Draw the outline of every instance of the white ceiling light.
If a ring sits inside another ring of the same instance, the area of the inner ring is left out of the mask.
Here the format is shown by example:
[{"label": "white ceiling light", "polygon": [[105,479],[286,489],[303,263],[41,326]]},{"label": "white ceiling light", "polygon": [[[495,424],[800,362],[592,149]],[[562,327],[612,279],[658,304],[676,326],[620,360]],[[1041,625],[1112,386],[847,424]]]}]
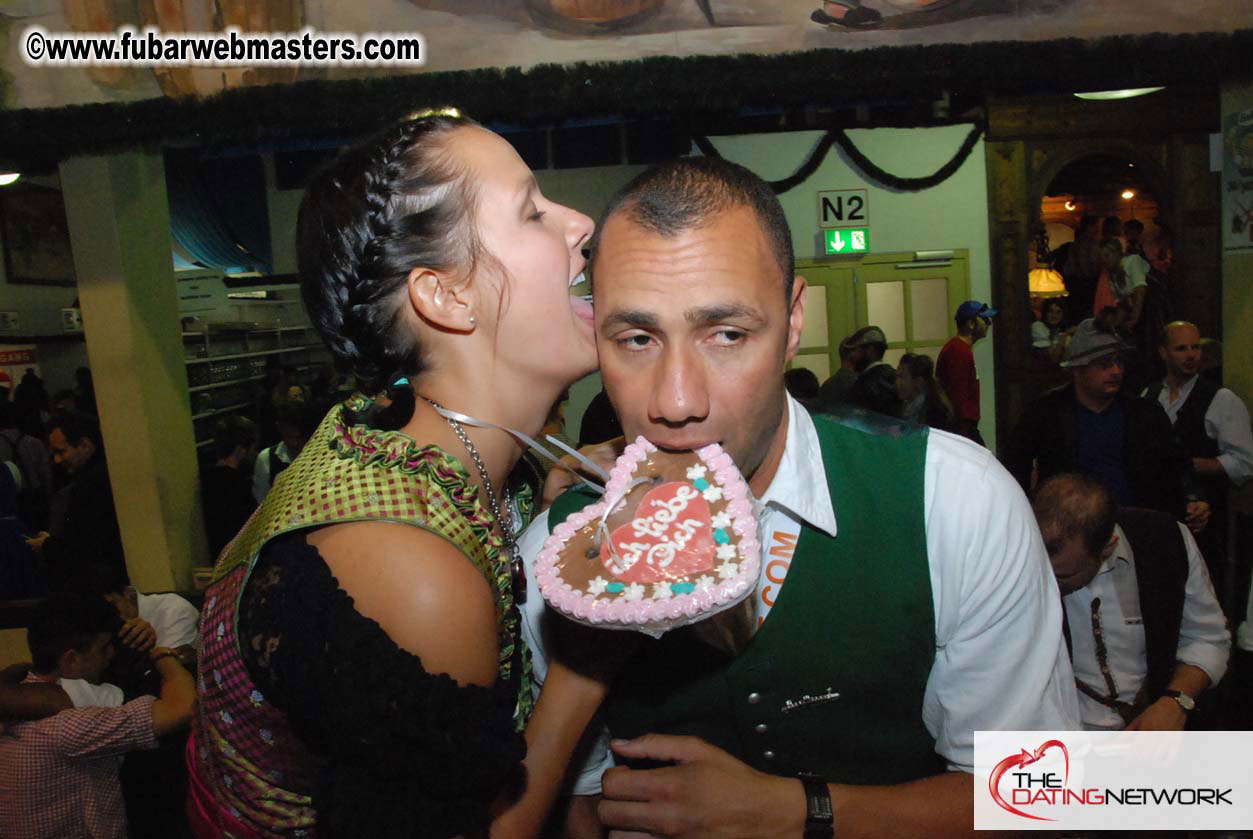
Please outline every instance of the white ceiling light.
[{"label": "white ceiling light", "polygon": [[1076,97],[1087,100],[1102,101],[1116,100],[1132,98],[1157,92],[1164,89],[1164,87],[1147,87],[1143,88],[1097,91],[1073,93]]},{"label": "white ceiling light", "polygon": [[7,186],[17,181],[21,175],[17,172],[6,172],[4,173],[0,173],[0,186]]}]

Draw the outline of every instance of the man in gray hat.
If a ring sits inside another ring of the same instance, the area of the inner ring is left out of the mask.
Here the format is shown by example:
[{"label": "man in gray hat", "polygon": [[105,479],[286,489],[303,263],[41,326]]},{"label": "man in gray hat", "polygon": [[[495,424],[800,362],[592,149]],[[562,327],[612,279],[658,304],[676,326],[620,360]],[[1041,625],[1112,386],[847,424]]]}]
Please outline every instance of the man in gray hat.
[{"label": "man in gray hat", "polygon": [[896,372],[894,367],[883,359],[887,349],[887,339],[881,328],[872,325],[860,330],[847,340],[855,353],[859,353],[858,376],[848,393],[848,401],[862,408],[899,419],[901,411],[901,403],[896,387]]},{"label": "man in gray hat", "polygon": [[[838,346],[842,366],[821,386],[817,402],[818,409],[824,412],[837,411],[841,405],[855,404],[854,389],[863,373],[876,366],[884,364],[882,360],[887,348],[886,336],[878,326],[866,326],[845,337]],[[886,380],[886,376],[876,371],[872,376]],[[894,370],[891,395],[895,397]]]},{"label": "man in gray hat", "polygon": [[1060,365],[1071,371],[1071,382],[1047,392],[1028,405],[1012,434],[1003,460],[1007,468],[1029,493],[1034,485],[1060,473],[1079,472],[1098,480],[1109,489],[1119,505],[1155,509],[1185,520],[1194,531],[1203,528],[1208,518],[1208,504],[1188,501],[1185,490],[1191,479],[1191,464],[1172,439],[1170,422],[1159,404],[1122,392],[1126,355],[1130,348],[1118,336],[1101,328],[1092,318],[1080,323]]}]

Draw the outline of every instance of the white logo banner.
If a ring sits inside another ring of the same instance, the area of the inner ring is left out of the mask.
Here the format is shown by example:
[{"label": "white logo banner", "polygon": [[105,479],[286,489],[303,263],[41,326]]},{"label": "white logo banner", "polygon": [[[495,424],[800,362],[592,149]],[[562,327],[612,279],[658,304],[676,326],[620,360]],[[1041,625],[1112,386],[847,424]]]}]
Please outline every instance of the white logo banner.
[{"label": "white logo banner", "polygon": [[1198,732],[976,731],[975,736],[975,828],[1005,830],[1236,830],[1253,828],[1253,773],[1249,768],[1249,755],[1253,753],[1253,731]]}]

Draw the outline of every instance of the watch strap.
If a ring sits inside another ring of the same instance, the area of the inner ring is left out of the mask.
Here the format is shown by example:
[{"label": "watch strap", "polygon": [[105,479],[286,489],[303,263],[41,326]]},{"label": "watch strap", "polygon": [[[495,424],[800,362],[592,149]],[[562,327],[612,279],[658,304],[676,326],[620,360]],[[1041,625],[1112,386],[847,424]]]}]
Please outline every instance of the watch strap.
[{"label": "watch strap", "polygon": [[1179,690],[1173,689],[1168,689],[1163,691],[1163,696],[1174,699],[1179,706],[1186,712],[1194,710],[1196,703],[1193,697]]},{"label": "watch strap", "polygon": [[804,787],[807,811],[803,837],[807,839],[834,839],[834,815],[828,786],[825,780],[813,774],[799,774],[798,778]]}]

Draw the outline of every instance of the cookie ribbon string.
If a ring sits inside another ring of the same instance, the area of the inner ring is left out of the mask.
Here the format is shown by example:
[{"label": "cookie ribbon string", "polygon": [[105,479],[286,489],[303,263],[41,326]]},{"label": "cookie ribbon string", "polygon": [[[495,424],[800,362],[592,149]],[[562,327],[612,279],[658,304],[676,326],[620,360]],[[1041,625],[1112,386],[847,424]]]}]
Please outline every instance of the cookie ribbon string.
[{"label": "cookie ribbon string", "polygon": [[624,571],[628,567],[618,553],[611,537],[607,524],[608,517],[622,504],[633,489],[643,484],[655,483],[654,477],[640,476],[631,481],[617,496],[606,503],[604,511],[600,517],[596,529],[596,536],[593,546],[599,550],[602,538],[608,541],[608,551],[615,567],[619,572]]},{"label": "cookie ribbon string", "polygon": [[[494,429],[504,432],[525,443],[555,465],[569,472],[590,489],[599,494],[604,494],[604,487],[590,480],[572,468],[533,438],[519,431],[478,420],[466,415],[440,407],[433,408],[442,416],[462,424],[480,428]],[[547,441],[575,458],[587,468],[607,482],[609,478],[608,471],[574,449],[551,435],[544,435]]]}]

